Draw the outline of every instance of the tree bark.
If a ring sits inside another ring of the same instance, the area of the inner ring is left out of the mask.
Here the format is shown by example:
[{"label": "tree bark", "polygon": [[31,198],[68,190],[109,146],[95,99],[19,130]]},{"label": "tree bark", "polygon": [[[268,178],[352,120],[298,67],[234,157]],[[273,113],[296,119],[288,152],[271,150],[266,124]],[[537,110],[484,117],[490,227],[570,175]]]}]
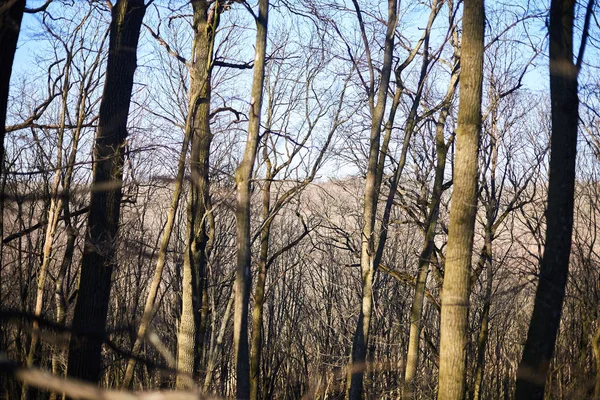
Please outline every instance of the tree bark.
[{"label": "tree bark", "polygon": [[[0,174],[4,173],[4,140],[6,132],[6,121],[9,92],[13,63],[20,31],[21,21],[23,16],[26,0],[0,0],[0,109]],[[5,184],[0,195],[0,237],[4,237],[4,190]],[[0,241],[0,265],[2,265],[3,243]],[[2,327],[0,325],[0,346],[4,343]],[[2,292],[2,278],[0,275],[0,292]]]},{"label": "tree bark", "polygon": [[193,63],[190,69],[190,100],[186,128],[190,129],[191,145],[190,165],[191,177],[188,210],[188,242],[184,257],[184,268],[182,294],[182,312],[178,340],[177,361],[178,371],[182,373],[177,377],[177,389],[184,389],[190,386],[190,378],[198,371],[202,349],[203,333],[201,329],[201,312],[208,254],[207,244],[209,240],[208,216],[210,212],[209,173],[209,160],[212,135],[210,128],[211,77],[212,73],[214,40],[219,21],[221,7],[218,3],[211,7],[211,3],[205,0],[193,0],[192,4],[194,13],[194,22]]},{"label": "tree bark", "polygon": [[83,254],[78,294],[72,325],[73,330],[69,346],[68,369],[68,376],[94,382],[98,381],[102,363],[101,350],[106,333],[105,327],[110,296],[112,272],[116,264],[116,247],[122,191],[122,183],[125,143],[127,135],[127,122],[133,86],[133,78],[137,65],[136,54],[141,25],[145,12],[144,0],[119,0],[113,5],[110,32],[109,54],[94,151],[94,162],[90,210]]},{"label": "tree bark", "polygon": [[[373,299],[373,282],[375,270],[374,260],[375,256],[375,221],[379,191],[377,185],[377,176],[380,152],[381,128],[386,107],[387,93],[391,75],[395,29],[397,22],[397,0],[388,0],[388,14],[383,63],[381,73],[381,81],[376,106],[373,84],[369,96],[369,102],[371,110],[371,126],[369,156],[366,177],[363,211],[363,224],[361,236],[361,268],[362,284],[361,307],[352,346],[351,362],[348,371],[349,377],[348,398],[358,400],[362,397],[364,372],[366,368],[366,360]],[[361,13],[356,2],[355,5],[356,11],[363,30],[363,41],[366,41]],[[374,75],[373,66],[369,64],[372,81]]]},{"label": "tree bark", "polygon": [[269,0],[259,0],[259,11],[256,20],[257,29],[253,80],[251,94],[250,111],[247,140],[242,162],[235,171],[236,191],[236,217],[237,261],[235,287],[234,314],[234,363],[236,370],[236,398],[241,399],[248,399],[250,395],[250,376],[248,330],[248,313],[250,293],[252,279],[251,274],[251,248],[250,227],[251,179],[255,162],[260,133],[260,123],[265,73]]},{"label": "tree bark", "polygon": [[0,61],[0,100],[0,140],[2,144],[0,147],[0,172],[4,172],[4,142],[9,91],[14,57],[16,51],[20,28],[26,2],[25,0],[0,0]]},{"label": "tree bark", "polygon": [[457,146],[453,182],[454,186],[452,198],[444,280],[443,284],[440,332],[440,359],[438,400],[463,400],[465,396],[466,372],[466,360],[469,299],[469,285],[475,220],[477,208],[478,164],[479,140],[481,129],[481,111],[484,43],[484,0],[466,0],[464,4],[461,55],[460,97],[457,133]]},{"label": "tree bark", "polygon": [[[550,39],[550,62],[549,60],[552,129],[550,153],[548,200],[546,215],[546,238],[532,315],[522,358],[518,368],[515,397],[518,400],[531,399],[543,399],[546,381],[560,322],[569,266],[573,225],[574,190],[578,123],[578,79],[579,66],[573,62],[573,32],[575,0],[553,0],[551,4],[549,33]],[[586,34],[584,29],[584,43]]]}]

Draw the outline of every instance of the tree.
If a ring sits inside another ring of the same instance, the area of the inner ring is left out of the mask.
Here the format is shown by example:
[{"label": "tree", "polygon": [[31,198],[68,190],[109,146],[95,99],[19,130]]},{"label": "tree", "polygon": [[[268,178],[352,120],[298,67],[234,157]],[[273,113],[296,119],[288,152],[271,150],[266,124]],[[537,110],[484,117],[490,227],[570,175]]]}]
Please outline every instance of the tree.
[{"label": "tree", "polygon": [[588,28],[594,2],[590,0],[587,7],[581,43],[576,61],[573,60],[573,32],[576,2],[572,0],[554,0],[551,2],[549,31],[550,43],[550,59],[549,63],[552,124],[548,202],[546,214],[546,238],[533,310],[521,361],[517,373],[517,382],[515,396],[516,400],[533,399],[543,399],[546,380],[560,323],[571,254],[571,240],[573,228],[573,212],[576,169],[577,137],[579,118],[578,76],[583,60],[588,33]]},{"label": "tree", "polygon": [[379,90],[375,92],[375,70],[371,60],[369,44],[362,19],[362,13],[357,2],[353,2],[361,31],[361,35],[367,56],[370,79],[368,89],[368,99],[371,119],[370,124],[370,141],[367,165],[363,212],[363,224],[361,238],[361,254],[360,258],[362,282],[361,308],[353,341],[351,359],[348,375],[348,398],[357,400],[362,397],[363,389],[363,380],[365,368],[373,301],[373,281],[376,268],[374,264],[375,252],[375,222],[379,190],[378,179],[379,159],[385,157],[380,155],[380,147],[382,124],[384,117],[392,68],[394,41],[397,19],[397,0],[387,0],[387,24],[385,36],[384,58],[381,70]]},{"label": "tree", "polygon": [[234,360],[236,375],[236,397],[242,399],[250,398],[250,376],[248,330],[248,312],[252,280],[251,267],[251,239],[250,226],[251,182],[260,136],[260,125],[265,75],[269,0],[259,0],[258,16],[255,15],[257,33],[256,38],[254,69],[252,84],[247,140],[242,160],[235,172],[236,192],[236,222],[237,254],[234,309]]},{"label": "tree", "polygon": [[[2,0],[0,3],[0,58],[2,61],[0,63],[0,172],[4,172],[4,140],[6,132],[6,122],[9,93],[13,62],[20,30],[21,21],[23,16],[25,5],[25,0]],[[4,196],[4,190],[0,195],[0,236],[3,236]],[[3,336],[2,328],[0,326],[0,346],[2,346]],[[2,264],[2,245],[0,242],[0,264]],[[0,277],[0,290],[2,287],[2,277]]]},{"label": "tree", "polygon": [[442,298],[442,305],[440,329],[440,358],[438,399],[443,400],[455,399],[462,400],[465,395],[467,338],[469,299],[469,284],[475,221],[477,205],[478,156],[481,127],[481,112],[484,41],[484,0],[466,0],[464,4],[463,19],[463,31],[461,46],[461,70],[456,154],[453,181],[453,188]]},{"label": "tree", "polygon": [[68,367],[68,375],[97,383],[102,364],[101,348],[105,338],[105,326],[110,295],[112,273],[116,263],[115,258],[121,203],[123,170],[129,108],[133,87],[133,78],[137,65],[136,56],[140,30],[146,7],[143,0],[118,0],[112,7],[108,58],[94,151],[94,163],[90,207],[77,301],[75,307],[72,327],[73,331],[69,346]]},{"label": "tree", "polygon": [[190,163],[191,179],[188,208],[188,241],[184,256],[184,267],[181,322],[178,340],[178,369],[189,376],[177,376],[177,388],[189,387],[189,377],[194,375],[198,368],[204,334],[202,326],[207,315],[201,315],[201,311],[206,305],[205,293],[207,261],[210,249],[209,238],[214,234],[209,231],[210,215],[212,211],[209,190],[209,164],[212,135],[210,125],[211,76],[213,67],[213,51],[220,15],[224,6],[218,2],[212,5],[208,0],[192,1],[194,38],[190,71],[190,81],[189,107],[185,130],[190,131],[191,147]]},{"label": "tree", "polygon": [[[8,99],[13,62],[20,30],[21,21],[23,16],[26,0],[2,0],[0,3],[0,58],[2,61],[0,64],[0,141],[4,144]],[[0,171],[4,171],[3,163],[4,161],[4,148],[0,147]]]}]

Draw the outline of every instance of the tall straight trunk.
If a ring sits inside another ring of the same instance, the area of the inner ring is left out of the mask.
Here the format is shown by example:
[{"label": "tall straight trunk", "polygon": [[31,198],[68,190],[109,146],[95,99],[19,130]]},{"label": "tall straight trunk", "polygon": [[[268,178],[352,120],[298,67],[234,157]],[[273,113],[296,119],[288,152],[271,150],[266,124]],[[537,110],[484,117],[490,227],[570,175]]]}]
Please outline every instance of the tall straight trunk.
[{"label": "tall straight trunk", "polygon": [[[549,61],[552,129],[550,155],[548,197],[546,216],[546,238],[532,315],[521,361],[518,368],[515,397],[518,400],[529,399],[543,399],[546,380],[560,322],[569,266],[573,220],[574,193],[579,101],[578,94],[578,74],[588,28],[584,26],[583,41],[576,65],[573,60],[573,32],[575,0],[553,0],[551,4],[549,33],[550,41],[550,57]],[[589,20],[590,6],[586,18],[586,25]]]},{"label": "tall straight trunk", "polygon": [[250,376],[248,330],[248,312],[251,282],[251,247],[250,228],[251,178],[253,173],[260,133],[260,123],[264,85],[268,20],[269,0],[259,0],[259,11],[256,20],[257,33],[256,37],[254,69],[251,94],[250,111],[247,141],[242,161],[235,172],[236,190],[236,226],[237,248],[237,261],[235,285],[234,318],[234,363],[236,370],[236,398],[241,399],[246,399],[250,397]]},{"label": "tall straight trunk", "polygon": [[[375,256],[375,221],[379,191],[377,185],[377,176],[380,153],[380,143],[383,118],[386,107],[387,95],[392,69],[394,38],[397,21],[397,0],[388,0],[388,14],[383,63],[381,73],[381,81],[376,105],[372,85],[369,100],[371,111],[371,126],[369,156],[366,177],[363,211],[363,224],[361,236],[361,270],[362,284],[361,307],[352,346],[351,362],[348,373],[349,377],[348,398],[357,400],[362,397],[364,373],[366,369],[366,360],[373,299],[373,282],[375,270],[374,260]],[[356,2],[355,5],[356,11],[361,22],[362,18]],[[371,64],[371,80],[373,80],[374,72]],[[363,25],[363,40],[366,40]]]},{"label": "tall straight trunk", "polygon": [[105,327],[110,296],[111,278],[116,262],[117,235],[118,231],[124,158],[124,148],[127,135],[127,122],[133,86],[133,78],[137,65],[136,54],[141,25],[145,12],[144,0],[119,0],[112,6],[112,14],[108,60],[94,151],[94,163],[88,225],[86,233],[77,301],[75,307],[72,326],[73,330],[69,346],[68,369],[68,376],[94,382],[98,381],[102,363],[101,349],[106,333]]},{"label": "tall straight trunk", "polygon": [[465,396],[466,376],[466,355],[468,335],[469,287],[475,219],[477,207],[478,158],[481,123],[481,112],[484,42],[484,0],[465,0],[464,4],[461,54],[460,95],[457,134],[457,146],[453,182],[454,186],[451,205],[447,252],[443,285],[440,330],[440,356],[438,400],[463,400]]},{"label": "tall straight trunk", "polygon": [[202,345],[201,314],[205,281],[209,235],[208,224],[210,209],[209,176],[209,159],[212,136],[210,124],[211,74],[212,74],[214,38],[219,21],[221,7],[218,3],[211,7],[211,2],[204,0],[192,0],[194,37],[190,70],[190,95],[186,128],[189,132],[191,143],[190,168],[191,174],[187,223],[188,241],[184,257],[182,291],[182,311],[177,344],[177,368],[180,373],[177,378],[177,388],[182,389],[190,386],[190,379],[198,370]]},{"label": "tall straight trunk", "polygon": [[[14,57],[16,51],[20,28],[26,1],[24,0],[0,0],[0,174],[4,173],[4,142],[9,91]],[[4,203],[4,178],[0,196],[0,237],[3,237]],[[2,328],[0,325],[0,350],[4,342]],[[3,244],[0,240],[0,265],[2,265]],[[0,294],[2,291],[2,277],[0,277]]]},{"label": "tall straight trunk", "polygon": [[[430,263],[434,248],[434,243],[441,199],[448,146],[445,141],[444,134],[446,122],[451,104],[449,101],[442,109],[436,125],[436,148],[437,156],[434,182],[426,227],[424,244],[418,260],[418,271],[410,318],[409,344],[406,361],[404,399],[412,399],[416,393],[414,383],[418,367],[422,314],[426,284]],[[452,89],[452,98],[454,90]]]},{"label": "tall straight trunk", "polygon": [[0,144],[0,172],[4,172],[4,142],[9,91],[14,57],[16,51],[20,28],[26,2],[25,0],[0,0],[0,102]]}]

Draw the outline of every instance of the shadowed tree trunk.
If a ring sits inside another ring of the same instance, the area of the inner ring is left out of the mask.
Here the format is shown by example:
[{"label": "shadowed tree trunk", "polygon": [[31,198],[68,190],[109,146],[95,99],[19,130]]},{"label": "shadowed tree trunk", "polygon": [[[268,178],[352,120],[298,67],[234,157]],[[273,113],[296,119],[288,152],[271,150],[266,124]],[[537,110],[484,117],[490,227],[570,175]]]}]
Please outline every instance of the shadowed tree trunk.
[{"label": "shadowed tree trunk", "polygon": [[453,189],[444,279],[443,286],[440,331],[440,359],[438,400],[463,400],[465,396],[466,359],[469,298],[469,287],[474,229],[477,206],[478,156],[481,127],[481,111],[484,43],[484,0],[465,0],[464,4],[461,54],[460,95],[457,134],[457,145],[453,183]]},{"label": "shadowed tree trunk", "polygon": [[0,171],[3,171],[4,153],[4,142],[9,91],[13,62],[20,30],[21,22],[23,16],[26,0],[0,0],[0,101],[0,140],[2,144],[0,147]]},{"label": "shadowed tree trunk", "polygon": [[549,33],[550,41],[550,62],[549,60],[552,129],[550,155],[548,197],[546,216],[546,239],[532,315],[522,358],[518,368],[515,397],[518,400],[530,400],[543,399],[546,380],[560,323],[563,302],[569,267],[573,221],[574,194],[578,121],[579,117],[578,76],[584,52],[593,0],[589,0],[582,41],[576,64],[573,60],[573,35],[574,13],[576,2],[572,0],[553,0],[551,3]]},{"label": "shadowed tree trunk", "polygon": [[78,295],[72,325],[73,331],[69,346],[68,369],[68,376],[94,382],[98,381],[102,363],[101,349],[106,333],[105,326],[110,295],[112,270],[115,266],[116,247],[122,191],[122,183],[125,143],[127,136],[127,122],[133,86],[133,78],[137,65],[136,54],[141,25],[145,12],[144,0],[119,0],[112,6],[112,17],[110,29],[110,40],[104,89],[101,104],[95,144],[93,176],[89,215],[85,241]]},{"label": "shadowed tree trunk", "polygon": [[257,26],[253,82],[252,82],[248,136],[242,161],[235,172],[236,190],[236,217],[237,261],[235,287],[234,316],[234,363],[236,370],[236,398],[241,399],[248,399],[250,395],[250,370],[248,332],[248,313],[251,283],[251,245],[250,222],[251,181],[259,140],[260,122],[265,74],[269,0],[259,0],[259,11],[255,21]]},{"label": "shadowed tree trunk", "polygon": [[[4,141],[6,130],[6,121],[9,91],[13,62],[20,30],[21,22],[25,6],[25,0],[0,0],[0,173],[4,172]],[[0,237],[3,237],[4,193],[0,193]],[[0,347],[4,342],[2,329],[0,326]],[[2,265],[2,250],[3,244],[0,242],[0,265]],[[0,293],[2,290],[2,279],[0,276]]]}]

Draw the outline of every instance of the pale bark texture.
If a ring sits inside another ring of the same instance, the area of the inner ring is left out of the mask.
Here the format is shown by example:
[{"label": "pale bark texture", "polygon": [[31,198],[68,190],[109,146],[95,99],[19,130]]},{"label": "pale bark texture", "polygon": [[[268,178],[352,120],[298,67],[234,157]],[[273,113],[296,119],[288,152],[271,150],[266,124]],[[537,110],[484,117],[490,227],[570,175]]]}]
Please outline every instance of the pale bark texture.
[{"label": "pale bark texture", "polygon": [[248,313],[250,293],[252,279],[251,274],[251,249],[250,222],[251,182],[260,135],[260,123],[265,75],[265,69],[267,37],[269,0],[259,0],[259,11],[256,20],[256,38],[254,68],[251,96],[248,135],[243,158],[235,173],[236,189],[236,226],[237,248],[237,262],[235,284],[234,319],[234,362],[236,374],[236,398],[241,399],[248,399],[250,395],[250,376],[248,332]]},{"label": "pale bark texture", "polygon": [[546,217],[546,238],[533,311],[521,362],[518,367],[515,397],[518,400],[530,400],[543,399],[546,380],[553,353],[561,316],[569,267],[573,226],[573,215],[578,119],[578,78],[579,66],[573,62],[573,32],[575,0],[553,0],[551,4],[549,33],[550,39],[550,81],[552,133],[551,137],[548,198]]},{"label": "pale bark texture", "polygon": [[198,371],[202,345],[201,314],[206,275],[209,236],[208,223],[210,210],[209,177],[209,160],[212,135],[210,128],[210,114],[211,80],[214,36],[218,25],[221,7],[218,3],[212,7],[210,2],[203,0],[191,1],[194,14],[194,37],[190,75],[191,82],[187,124],[186,129],[190,130],[191,144],[190,165],[191,177],[188,208],[188,242],[184,257],[182,292],[182,312],[178,338],[177,363],[179,374],[177,380],[177,388],[184,389],[189,386],[191,377]]},{"label": "pale bark texture", "polygon": [[466,378],[466,356],[468,335],[469,286],[474,228],[477,206],[478,160],[479,141],[481,129],[481,111],[484,43],[484,7],[483,0],[466,0],[464,4],[461,54],[460,95],[457,134],[457,143],[453,181],[453,189],[442,298],[442,305],[440,331],[440,358],[438,400],[463,400],[465,396]]},{"label": "pale bark texture", "polygon": [[101,350],[106,334],[105,327],[110,296],[112,271],[116,265],[116,249],[121,199],[125,141],[127,137],[127,122],[133,86],[133,79],[137,64],[136,56],[140,30],[145,11],[144,0],[120,0],[113,5],[108,60],[94,151],[94,162],[90,210],[83,254],[78,296],[75,308],[72,326],[73,330],[69,346],[68,369],[68,376],[94,382],[98,381],[102,365]]}]

